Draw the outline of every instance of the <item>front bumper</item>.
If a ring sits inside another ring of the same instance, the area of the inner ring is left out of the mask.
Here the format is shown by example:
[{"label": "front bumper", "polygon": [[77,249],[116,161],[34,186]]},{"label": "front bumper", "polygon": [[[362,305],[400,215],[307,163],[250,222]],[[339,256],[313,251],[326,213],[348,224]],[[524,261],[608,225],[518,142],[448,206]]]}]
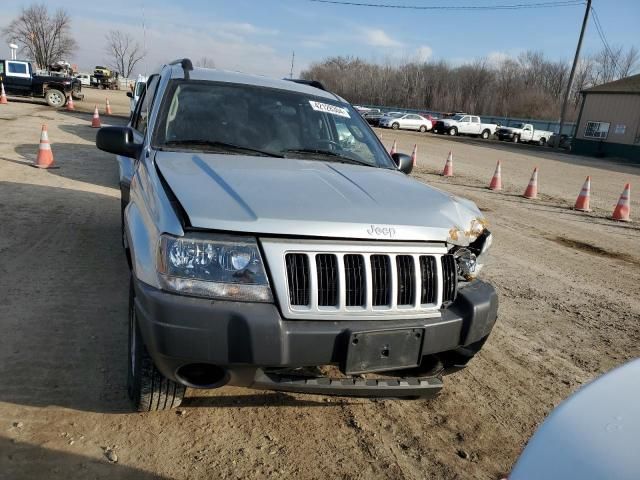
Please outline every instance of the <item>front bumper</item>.
[{"label": "front bumper", "polygon": [[362,321],[284,320],[275,304],[221,301],[181,296],[158,290],[134,279],[137,318],[144,342],[158,369],[168,378],[178,381],[175,373],[181,366],[192,363],[209,363],[228,370],[229,384],[260,388],[330,394],[392,396],[418,395],[441,388],[441,382],[433,378],[414,378],[404,382],[396,380],[383,381],[355,380],[326,381],[273,375],[274,369],[344,364],[349,336],[354,332],[393,328],[425,328],[421,353],[422,359],[437,359],[444,368],[453,369],[463,367],[479,350],[492,329],[497,317],[498,300],[493,286],[478,280],[459,290],[456,301],[442,312],[442,318],[428,319]]},{"label": "front bumper", "polygon": [[497,132],[497,136],[498,136],[500,140],[509,139],[513,139],[514,135],[514,133],[512,132]]}]

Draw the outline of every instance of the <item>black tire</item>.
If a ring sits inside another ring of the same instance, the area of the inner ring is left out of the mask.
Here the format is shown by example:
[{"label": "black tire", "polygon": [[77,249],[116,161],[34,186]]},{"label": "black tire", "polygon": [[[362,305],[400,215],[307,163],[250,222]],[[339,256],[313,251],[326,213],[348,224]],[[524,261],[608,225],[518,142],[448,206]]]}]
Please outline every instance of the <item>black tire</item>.
[{"label": "black tire", "polygon": [[451,136],[457,136],[458,132],[457,128],[456,127],[452,127],[448,130],[448,134]]},{"label": "black tire", "polygon": [[397,123],[393,123],[391,127],[394,130],[398,130],[399,128],[399,124]]},{"label": "black tire", "polygon": [[519,135],[514,135],[512,141],[514,143],[519,143],[520,138]]},{"label": "black tire", "polygon": [[183,399],[186,389],[183,385],[166,378],[156,368],[142,340],[137,322],[135,308],[135,294],[132,279],[130,283],[129,306],[129,331],[128,366],[128,394],[136,410],[142,412],[167,410],[179,406]]},{"label": "black tire", "polygon": [[423,133],[427,132],[427,127],[425,125],[421,125],[423,126],[420,126],[419,130],[422,134]]},{"label": "black tire", "polygon": [[541,146],[545,146],[547,142],[546,140],[547,139],[543,137],[541,138],[540,139],[538,143]]},{"label": "black tire", "polygon": [[486,140],[487,139],[488,139],[490,135],[490,131],[486,129],[481,133],[481,138]]},{"label": "black tire", "polygon": [[59,90],[55,89],[49,89],[45,94],[45,100],[49,106],[55,108],[59,108],[64,106],[67,100],[65,94]]}]

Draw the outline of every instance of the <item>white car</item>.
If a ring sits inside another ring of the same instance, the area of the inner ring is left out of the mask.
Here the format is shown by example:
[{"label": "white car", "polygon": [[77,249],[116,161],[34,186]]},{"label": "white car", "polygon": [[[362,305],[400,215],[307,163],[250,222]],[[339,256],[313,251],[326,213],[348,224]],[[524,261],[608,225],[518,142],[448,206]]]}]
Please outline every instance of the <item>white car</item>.
[{"label": "white car", "polygon": [[509,127],[500,127],[497,132],[499,140],[508,140],[515,143],[522,142],[535,143],[539,145],[544,146],[554,133],[550,131],[538,130],[531,124],[519,123]]},{"label": "white car", "polygon": [[456,114],[451,117],[437,120],[433,128],[434,133],[447,134],[452,136],[461,135],[466,135],[479,136],[484,139],[487,139],[496,132],[498,126],[495,124],[482,123],[479,116],[463,114]]},{"label": "white car", "polygon": [[416,130],[421,132],[425,132],[431,130],[433,126],[430,120],[417,114],[412,114],[412,113],[390,116],[391,114],[395,114],[397,112],[393,112],[389,115],[386,115],[380,119],[379,126],[385,128],[391,128],[395,130],[399,129]]},{"label": "white car", "polygon": [[82,86],[90,86],[91,82],[90,79],[90,75],[85,73],[79,73],[74,77],[80,80]]},{"label": "white car", "polygon": [[139,74],[134,86],[133,91],[127,92],[127,95],[130,99],[130,112],[133,113],[138,100],[142,94],[146,85],[147,77]]}]

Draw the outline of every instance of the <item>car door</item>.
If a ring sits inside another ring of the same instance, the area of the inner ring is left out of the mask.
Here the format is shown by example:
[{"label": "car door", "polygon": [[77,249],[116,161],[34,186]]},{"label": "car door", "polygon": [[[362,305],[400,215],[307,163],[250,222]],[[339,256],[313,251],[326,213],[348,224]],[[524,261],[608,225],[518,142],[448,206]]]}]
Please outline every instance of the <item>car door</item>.
[{"label": "car door", "polygon": [[401,129],[409,129],[411,128],[411,124],[410,115],[407,114],[402,116],[397,119],[397,121]]},{"label": "car door", "polygon": [[419,116],[415,114],[410,114],[409,116],[408,114],[409,120],[409,124],[408,128],[412,129],[413,130],[418,130],[420,127],[421,121],[420,116]]},{"label": "car door", "polygon": [[[143,143],[147,128],[148,115],[152,107],[160,76],[156,74],[150,77],[147,83],[147,88],[143,89],[135,110],[131,118],[129,125],[132,130],[135,143]],[[123,207],[128,203],[131,180],[134,174],[139,159],[135,159],[128,157],[118,155],[117,160],[119,165],[121,197],[122,197]]]},{"label": "car door", "polygon": [[458,123],[458,132],[461,133],[466,134],[471,133],[470,130],[470,120],[471,122],[470,116],[466,115],[468,116],[463,116]]},{"label": "car door", "polygon": [[522,131],[521,140],[522,141],[528,141],[532,140],[533,136],[533,129],[532,125],[525,125]]},{"label": "car door", "polygon": [[481,132],[481,124],[480,117],[476,116],[472,116],[472,121],[470,125],[473,134],[480,134]]},{"label": "car door", "polygon": [[7,70],[4,75],[6,77],[4,81],[6,93],[17,95],[29,95],[31,91],[32,77],[31,78],[30,66],[28,62],[6,60],[6,66]]}]

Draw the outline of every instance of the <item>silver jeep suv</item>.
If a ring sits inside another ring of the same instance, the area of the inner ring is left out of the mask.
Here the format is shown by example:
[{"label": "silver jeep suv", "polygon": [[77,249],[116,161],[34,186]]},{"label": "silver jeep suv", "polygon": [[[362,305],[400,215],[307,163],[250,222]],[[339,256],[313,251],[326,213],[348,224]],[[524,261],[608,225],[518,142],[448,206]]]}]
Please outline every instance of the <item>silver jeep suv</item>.
[{"label": "silver jeep suv", "polygon": [[181,403],[186,388],[214,388],[229,385],[320,394],[380,397],[427,397],[440,391],[443,375],[465,366],[487,339],[497,317],[497,297],[492,286],[476,278],[492,240],[482,214],[472,202],[455,197],[410,178],[412,159],[404,154],[389,155],[375,134],[352,106],[314,81],[288,81],[193,67],[188,58],[164,66],[159,73],[151,76],[127,127],[104,127],[97,133],[97,148],[116,154],[120,169],[123,243],[131,270],[129,321],[129,393],[136,409],[148,411],[175,407]]}]

